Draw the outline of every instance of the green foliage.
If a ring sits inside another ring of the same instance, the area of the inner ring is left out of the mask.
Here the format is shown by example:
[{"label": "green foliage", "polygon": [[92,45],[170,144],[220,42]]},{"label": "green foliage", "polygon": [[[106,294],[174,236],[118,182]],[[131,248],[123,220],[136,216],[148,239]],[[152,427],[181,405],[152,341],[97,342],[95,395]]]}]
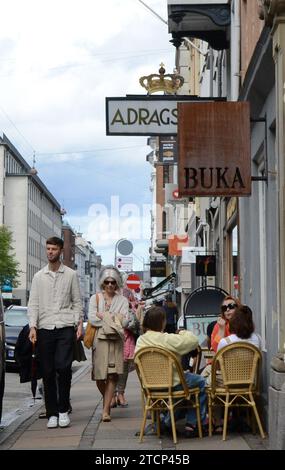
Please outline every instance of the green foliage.
[{"label": "green foliage", "polygon": [[3,224],[0,228],[0,286],[4,285],[7,280],[10,281],[13,287],[17,287],[19,285],[19,281],[17,279],[19,276],[19,262],[15,258],[12,247],[12,232],[6,227]]}]

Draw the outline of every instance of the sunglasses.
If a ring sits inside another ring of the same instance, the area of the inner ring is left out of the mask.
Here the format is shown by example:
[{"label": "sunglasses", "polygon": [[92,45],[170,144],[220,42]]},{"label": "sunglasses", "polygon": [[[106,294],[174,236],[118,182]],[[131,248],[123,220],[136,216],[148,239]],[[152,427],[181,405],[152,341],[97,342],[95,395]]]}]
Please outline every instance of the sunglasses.
[{"label": "sunglasses", "polygon": [[222,312],[226,312],[229,308],[230,310],[235,308],[238,305],[234,303],[231,303],[227,305],[222,305],[221,308]]},{"label": "sunglasses", "polygon": [[110,280],[112,281],[105,280],[104,283],[104,285],[110,285],[108,284],[112,285],[116,285],[116,281],[114,280]]}]

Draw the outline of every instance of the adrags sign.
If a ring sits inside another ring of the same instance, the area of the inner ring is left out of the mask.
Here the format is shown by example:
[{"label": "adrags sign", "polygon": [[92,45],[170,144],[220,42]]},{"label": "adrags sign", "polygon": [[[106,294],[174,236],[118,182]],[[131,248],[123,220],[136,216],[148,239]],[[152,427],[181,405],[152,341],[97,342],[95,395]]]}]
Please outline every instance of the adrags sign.
[{"label": "adrags sign", "polygon": [[209,98],[200,98],[188,96],[166,96],[162,95],[156,96],[135,95],[124,97],[114,98],[106,97],[106,135],[153,135],[157,136],[162,135],[177,135],[178,112],[177,107],[178,102],[204,101],[205,100],[209,101]]}]

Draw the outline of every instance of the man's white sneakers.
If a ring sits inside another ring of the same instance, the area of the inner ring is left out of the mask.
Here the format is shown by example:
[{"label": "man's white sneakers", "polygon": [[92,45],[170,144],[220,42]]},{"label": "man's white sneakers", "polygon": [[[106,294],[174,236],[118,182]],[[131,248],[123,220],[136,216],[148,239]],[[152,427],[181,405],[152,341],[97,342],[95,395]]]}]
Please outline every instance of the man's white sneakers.
[{"label": "man's white sneakers", "polygon": [[47,428],[57,428],[58,424],[58,420],[57,416],[51,416],[48,421],[47,426]]},{"label": "man's white sneakers", "polygon": [[65,427],[69,426],[70,422],[70,419],[68,415],[68,412],[64,412],[66,413],[59,413],[59,416],[58,423],[60,427]]}]

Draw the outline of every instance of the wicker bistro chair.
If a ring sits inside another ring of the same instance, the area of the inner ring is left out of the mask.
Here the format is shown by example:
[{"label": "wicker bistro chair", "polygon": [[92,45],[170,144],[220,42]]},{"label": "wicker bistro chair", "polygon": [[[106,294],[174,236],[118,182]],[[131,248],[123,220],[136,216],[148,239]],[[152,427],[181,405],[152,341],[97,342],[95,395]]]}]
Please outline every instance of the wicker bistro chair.
[{"label": "wicker bistro chair", "polygon": [[[174,413],[175,409],[192,407],[196,409],[198,432],[199,437],[202,438],[202,434],[199,397],[200,389],[198,388],[189,389],[186,383],[181,365],[175,354],[170,351],[157,347],[144,347],[135,354],[134,360],[137,373],[141,384],[143,397],[143,418],[140,431],[140,442],[142,442],[148,412],[151,412],[152,416],[156,418],[158,438],[160,435],[160,411],[169,411],[171,418],[172,431],[174,443],[177,443],[177,437]],[[173,372],[175,368],[179,374],[182,390],[176,391],[173,388]]]},{"label": "wicker bistro chair", "polygon": [[217,353],[212,362],[211,383],[207,390],[208,398],[209,420],[209,435],[212,436],[212,411],[214,406],[224,406],[223,440],[226,440],[227,428],[227,423],[229,407],[248,407],[253,410],[262,439],[266,437],[265,436],[259,415],[256,407],[255,398],[259,393],[259,383],[262,358],[260,350],[250,343],[242,342],[237,342],[224,347]]}]

